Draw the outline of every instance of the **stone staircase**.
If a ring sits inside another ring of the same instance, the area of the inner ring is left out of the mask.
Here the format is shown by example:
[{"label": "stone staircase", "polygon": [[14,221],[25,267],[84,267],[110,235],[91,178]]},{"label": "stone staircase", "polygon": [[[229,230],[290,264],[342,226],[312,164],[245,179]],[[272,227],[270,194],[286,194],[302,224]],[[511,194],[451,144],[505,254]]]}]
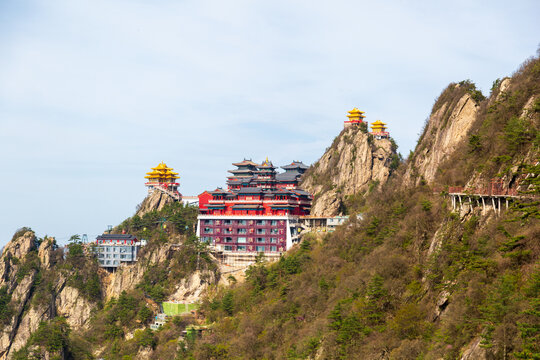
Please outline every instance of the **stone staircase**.
[{"label": "stone staircase", "polygon": [[181,195],[177,192],[170,191],[169,189],[163,187],[157,186],[153,186],[150,188],[154,191],[156,190],[161,192],[169,196],[175,200],[177,201],[181,201]]}]

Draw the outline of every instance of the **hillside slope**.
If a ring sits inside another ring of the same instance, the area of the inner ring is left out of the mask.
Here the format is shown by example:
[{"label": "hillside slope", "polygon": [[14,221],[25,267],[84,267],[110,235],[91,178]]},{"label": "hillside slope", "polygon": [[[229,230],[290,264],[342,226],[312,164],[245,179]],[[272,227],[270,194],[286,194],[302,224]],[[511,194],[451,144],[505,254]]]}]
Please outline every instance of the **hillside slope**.
[{"label": "hillside slope", "polygon": [[[247,273],[246,283],[222,290],[218,296],[208,299],[203,308],[209,321],[216,321],[214,329],[193,347],[193,355],[199,359],[284,359],[527,359],[540,357],[540,260],[540,212],[538,198],[540,194],[540,124],[540,59],[529,59],[508,81],[496,81],[490,98],[486,100],[470,81],[449,85],[436,102],[429,121],[414,153],[381,188],[362,199],[363,220],[352,219],[334,233],[321,238],[305,237],[301,245],[275,264],[254,266]],[[519,190],[523,197],[516,200],[508,210],[500,213],[479,207],[466,207],[454,212],[445,191],[448,186],[469,186],[490,181],[494,176],[502,180],[505,187]]]}]

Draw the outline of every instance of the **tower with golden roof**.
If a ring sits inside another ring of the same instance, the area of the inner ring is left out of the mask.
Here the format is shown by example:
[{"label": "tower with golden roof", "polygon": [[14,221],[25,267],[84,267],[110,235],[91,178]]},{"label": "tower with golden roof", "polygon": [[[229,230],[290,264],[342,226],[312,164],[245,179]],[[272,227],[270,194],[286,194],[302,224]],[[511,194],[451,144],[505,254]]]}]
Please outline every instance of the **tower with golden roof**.
[{"label": "tower with golden roof", "polygon": [[344,121],[344,127],[346,128],[354,126],[357,126],[363,123],[364,123],[364,119],[365,117],[364,112],[355,107],[352,110],[348,111],[348,120]]},{"label": "tower with golden roof", "polygon": [[386,123],[381,122],[383,121],[377,120],[371,124],[371,128],[372,128],[371,134],[377,138],[378,139],[384,138],[388,138],[389,137],[389,133],[387,131]]},{"label": "tower with golden roof", "polygon": [[181,200],[181,195],[178,191],[179,184],[176,179],[179,179],[178,173],[174,172],[172,168],[168,167],[164,162],[160,162],[156,167],[151,168],[153,171],[147,172],[145,177],[148,181],[144,184],[149,188],[149,192],[152,192],[156,190],[160,191],[172,197],[176,200]]}]

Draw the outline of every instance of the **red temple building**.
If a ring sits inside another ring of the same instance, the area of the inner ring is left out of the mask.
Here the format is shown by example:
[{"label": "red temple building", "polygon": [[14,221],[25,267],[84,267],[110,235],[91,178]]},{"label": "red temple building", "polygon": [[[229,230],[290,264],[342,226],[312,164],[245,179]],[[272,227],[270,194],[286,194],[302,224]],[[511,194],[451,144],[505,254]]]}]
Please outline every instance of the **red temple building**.
[{"label": "red temple building", "polygon": [[267,158],[261,165],[250,160],[234,163],[237,169],[229,171],[232,175],[227,178],[227,189],[218,188],[213,191],[206,191],[199,195],[199,210],[197,234],[202,240],[213,245],[220,251],[232,253],[271,253],[278,254],[289,249],[297,239],[297,228],[299,216],[309,215],[312,197],[309,193],[299,188],[298,185],[301,177],[308,167],[301,162],[295,160],[289,165],[283,167],[284,173],[277,173],[276,168]]}]

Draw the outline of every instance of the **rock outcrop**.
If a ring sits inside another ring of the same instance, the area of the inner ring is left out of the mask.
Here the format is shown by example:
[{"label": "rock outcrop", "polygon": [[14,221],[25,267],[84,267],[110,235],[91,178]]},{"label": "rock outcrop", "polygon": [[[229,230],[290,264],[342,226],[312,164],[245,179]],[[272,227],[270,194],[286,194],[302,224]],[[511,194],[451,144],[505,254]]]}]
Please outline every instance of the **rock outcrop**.
[{"label": "rock outcrop", "polygon": [[137,262],[133,264],[127,264],[120,267],[113,273],[106,272],[104,269],[102,272],[102,280],[105,298],[118,297],[123,291],[133,289],[142,279],[147,268],[153,265],[164,262],[171,258],[173,250],[173,244],[167,244],[151,250],[139,258]]},{"label": "rock outcrop", "polygon": [[371,185],[382,184],[387,180],[391,172],[390,166],[397,150],[390,139],[377,139],[358,128],[347,128],[335,139],[333,144],[305,175],[301,187],[314,195],[311,214],[317,216],[332,216],[340,213],[346,196],[367,191]]},{"label": "rock outcrop", "polygon": [[145,214],[151,211],[157,210],[158,211],[162,209],[166,204],[171,203],[176,201],[168,195],[159,191],[154,191],[150,193],[143,201],[138,208],[136,214],[137,215],[142,217]]},{"label": "rock outcrop", "polygon": [[[72,275],[69,270],[59,271],[54,266],[58,258],[55,244],[53,238],[45,238],[39,243],[34,233],[30,230],[16,233],[13,240],[7,244],[0,259],[0,287],[5,287],[10,297],[8,307],[10,315],[10,319],[3,319],[4,323],[0,331],[0,360],[9,359],[15,351],[25,346],[32,333],[37,330],[40,322],[49,320],[57,316],[65,317],[68,324],[74,328],[81,328],[86,325],[92,312],[96,308],[96,304],[81,295],[78,289],[68,285],[68,278]],[[39,287],[44,278],[50,279],[47,284],[48,290],[40,294],[40,298],[36,299]]]},{"label": "rock outcrop", "polygon": [[453,85],[454,89],[450,88],[445,91],[450,92],[455,92],[458,99],[450,97],[445,101],[441,100],[442,104],[432,113],[422,136],[417,145],[414,156],[410,161],[406,170],[404,181],[406,185],[412,186],[417,185],[422,181],[432,184],[440,164],[452,154],[467,136],[470,129],[476,119],[478,106],[469,93],[462,94],[460,90],[460,85]]}]

